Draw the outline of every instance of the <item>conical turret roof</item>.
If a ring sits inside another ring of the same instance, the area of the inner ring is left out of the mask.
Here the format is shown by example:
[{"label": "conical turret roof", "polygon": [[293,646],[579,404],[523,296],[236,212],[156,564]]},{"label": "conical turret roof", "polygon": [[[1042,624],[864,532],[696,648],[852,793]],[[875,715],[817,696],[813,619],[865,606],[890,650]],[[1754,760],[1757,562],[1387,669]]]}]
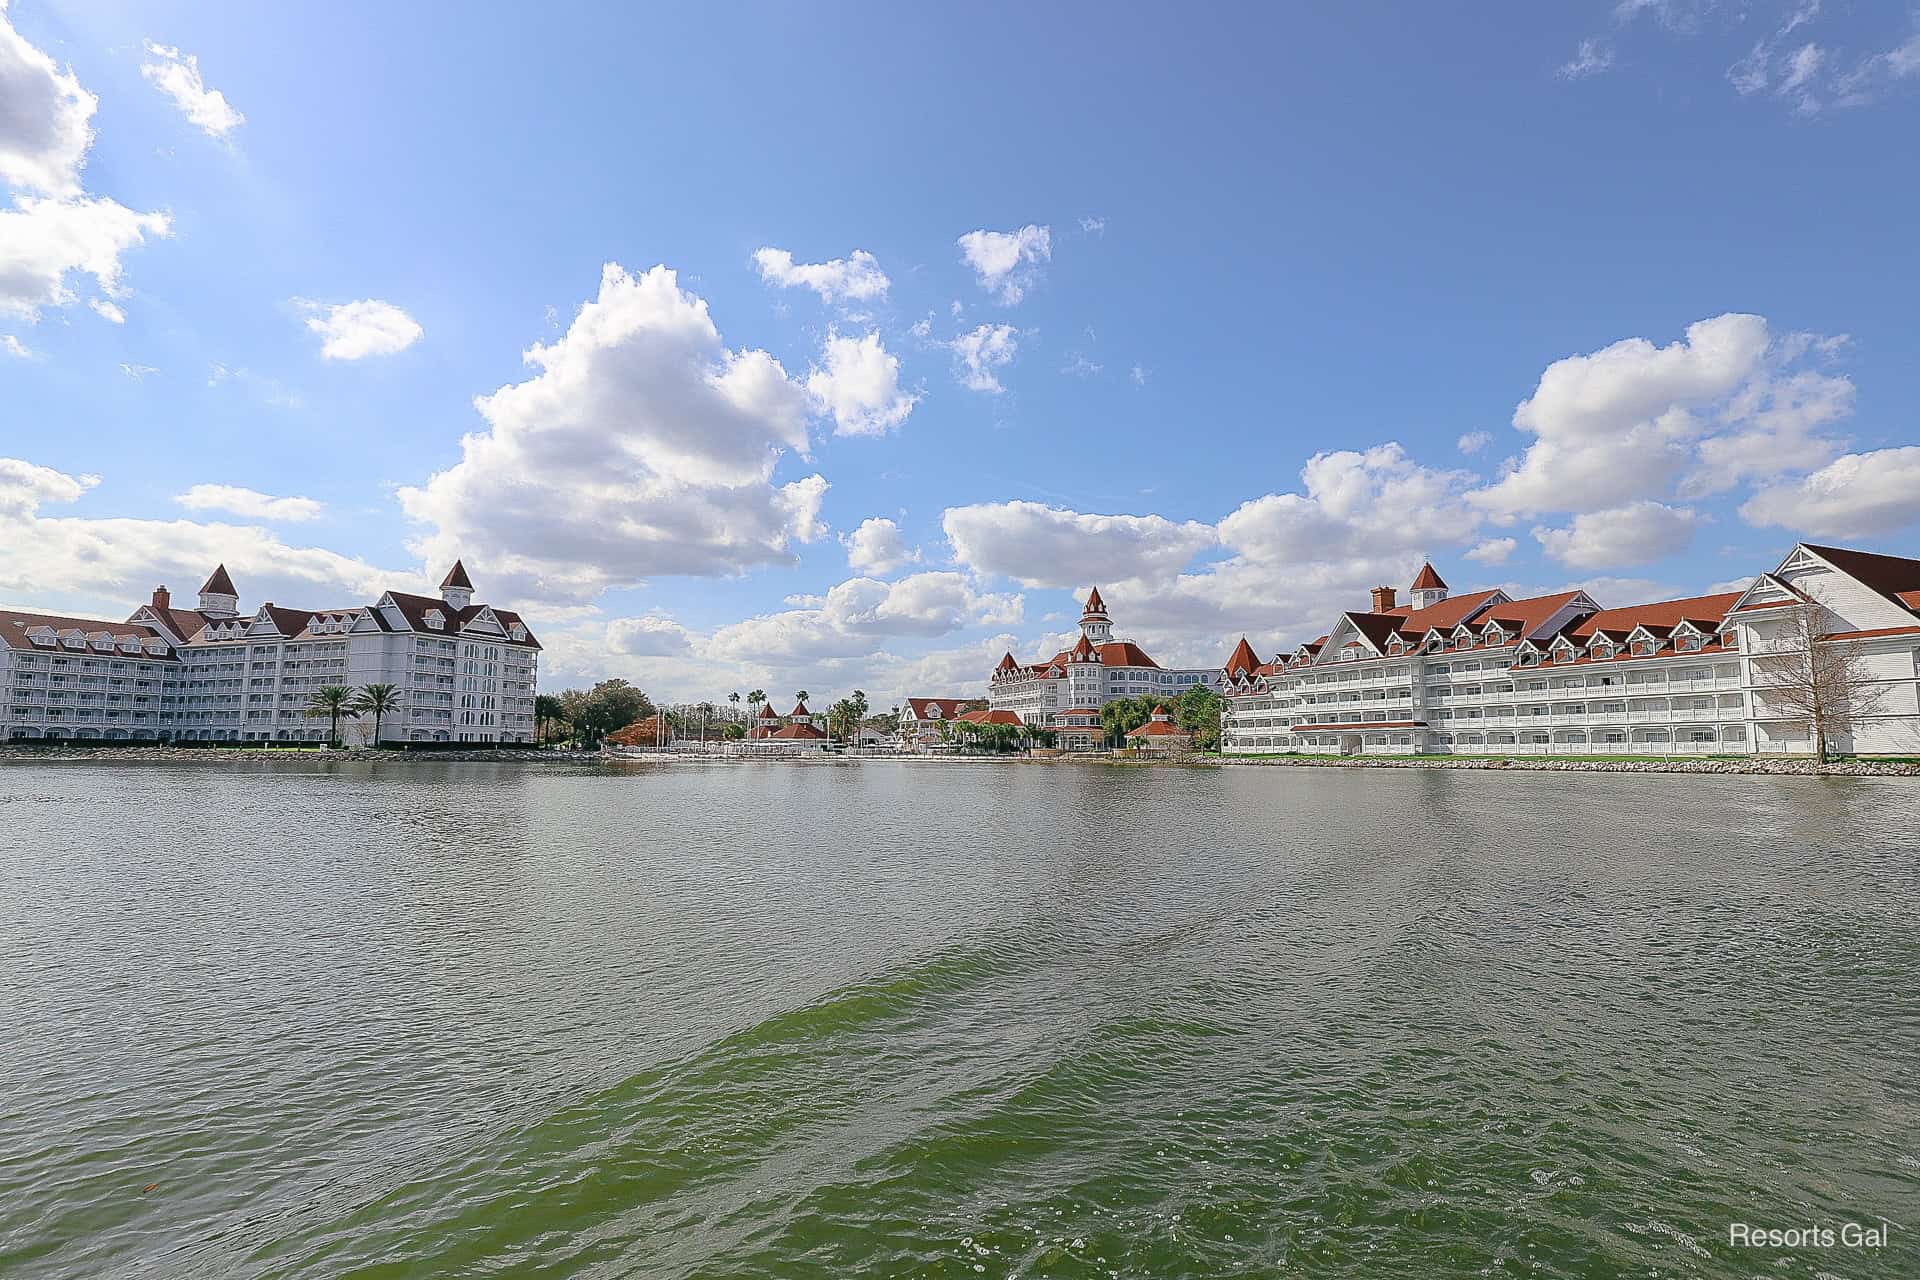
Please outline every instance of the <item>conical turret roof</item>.
[{"label": "conical turret roof", "polygon": [[1412,590],[1435,589],[1446,590],[1447,586],[1429,562],[1424,563],[1422,568],[1410,586]]},{"label": "conical turret roof", "polygon": [[1243,636],[1225,664],[1224,670],[1229,676],[1252,672],[1261,665],[1248,640]]},{"label": "conical turret roof", "polygon": [[202,594],[223,594],[237,597],[238,593],[224,565],[220,563],[200,590]]},{"label": "conical turret roof", "polygon": [[452,567],[440,585],[441,589],[445,590],[450,588],[470,591],[474,589],[461,560],[457,559]]},{"label": "conical turret roof", "polygon": [[1085,604],[1083,615],[1105,614],[1106,610],[1099,590],[1096,586],[1090,592]]}]

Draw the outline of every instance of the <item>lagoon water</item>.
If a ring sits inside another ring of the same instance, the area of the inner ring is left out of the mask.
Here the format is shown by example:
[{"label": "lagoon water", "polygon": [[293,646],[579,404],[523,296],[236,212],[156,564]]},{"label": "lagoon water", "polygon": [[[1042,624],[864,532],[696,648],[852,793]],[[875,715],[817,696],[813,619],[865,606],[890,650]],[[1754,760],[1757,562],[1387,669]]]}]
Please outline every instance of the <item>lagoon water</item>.
[{"label": "lagoon water", "polygon": [[[835,767],[258,764],[0,767],[0,1270],[5,1277],[585,1277],[1910,1276],[1920,1272],[1920,876],[1914,783],[1902,780],[870,763]],[[1753,1250],[1728,1244],[1731,1223],[1786,1228],[1892,1220],[1885,1248]]]}]

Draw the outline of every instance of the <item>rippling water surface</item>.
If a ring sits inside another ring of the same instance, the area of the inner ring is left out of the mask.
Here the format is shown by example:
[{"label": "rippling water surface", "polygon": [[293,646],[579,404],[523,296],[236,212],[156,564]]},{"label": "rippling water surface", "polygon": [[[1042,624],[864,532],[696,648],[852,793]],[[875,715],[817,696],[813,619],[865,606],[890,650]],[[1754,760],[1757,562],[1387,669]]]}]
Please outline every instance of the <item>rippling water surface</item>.
[{"label": "rippling water surface", "polygon": [[[1501,1276],[1912,1276],[1920,1272],[1920,789],[1903,780],[946,765],[554,767],[308,763],[235,767],[5,765],[0,779],[0,1274],[10,1277]],[[1732,1247],[1730,1223],[1783,1227],[1892,1220],[1885,1249]]]}]

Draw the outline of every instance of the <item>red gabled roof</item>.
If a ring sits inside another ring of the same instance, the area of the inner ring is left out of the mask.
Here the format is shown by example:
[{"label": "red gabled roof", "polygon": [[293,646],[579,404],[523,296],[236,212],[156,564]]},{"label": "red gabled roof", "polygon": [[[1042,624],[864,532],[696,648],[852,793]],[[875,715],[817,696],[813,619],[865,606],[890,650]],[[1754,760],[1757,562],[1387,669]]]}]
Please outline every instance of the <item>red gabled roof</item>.
[{"label": "red gabled roof", "polygon": [[793,711],[789,713],[789,718],[797,718],[811,715],[803,700],[798,700],[795,705]]},{"label": "red gabled roof", "polygon": [[1003,656],[996,668],[999,671],[1013,670],[1018,668],[1018,664],[1009,650]]},{"label": "red gabled roof", "polygon": [[1223,671],[1230,676],[1244,672],[1250,674],[1258,670],[1260,662],[1247,639],[1242,637],[1225,664]]},{"label": "red gabled roof", "polygon": [[[962,709],[970,699],[909,697],[906,701],[914,718],[923,720],[931,718],[953,719],[962,714]],[[939,717],[930,717],[927,712],[931,709],[938,709]]]},{"label": "red gabled roof", "polygon": [[1106,612],[1099,590],[1096,586],[1091,591],[1086,601],[1083,616],[1094,614],[1105,614]]},{"label": "red gabled roof", "polygon": [[969,723],[1002,725],[1018,727],[1025,724],[1017,714],[1006,710],[996,709],[994,710],[977,710],[966,712],[956,718],[960,721]]},{"label": "red gabled roof", "polygon": [[[1152,719],[1128,732],[1127,737],[1170,736],[1174,735],[1187,736],[1187,731],[1165,719]],[[1166,713],[1164,707],[1157,707],[1155,714],[1164,717]]]},{"label": "red gabled roof", "polygon": [[1387,614],[1363,613],[1347,613],[1345,617],[1379,651],[1384,652],[1390,638],[1399,631],[1401,619]]},{"label": "red gabled roof", "polygon": [[1908,598],[1910,594],[1920,595],[1920,560],[1812,544],[1804,544],[1809,550],[1887,598],[1907,608],[1920,611],[1920,605]]},{"label": "red gabled roof", "polygon": [[1583,645],[1600,633],[1622,637],[1641,625],[1660,634],[1664,634],[1684,620],[1692,622],[1711,635],[1716,630],[1734,603],[1739,599],[1740,593],[1725,593],[1715,595],[1687,598],[1602,610],[1579,621],[1565,632],[1572,640]]},{"label": "red gabled roof", "polygon": [[135,624],[20,611],[0,610],[0,646],[15,649],[46,650],[47,646],[35,646],[27,636],[28,629],[43,626],[59,631],[78,629],[90,635],[101,632],[109,633],[117,641],[129,637],[143,642],[157,638],[168,644],[167,658],[176,657],[170,638],[157,628],[143,624]]},{"label": "red gabled roof", "polygon": [[238,593],[224,565],[219,564],[199,591],[203,594],[210,593],[238,596]]},{"label": "red gabled roof", "polygon": [[1504,629],[1517,631],[1523,638],[1545,624],[1557,613],[1582,593],[1576,590],[1552,595],[1515,600],[1492,606],[1474,621],[1476,625],[1498,621]]},{"label": "red gabled roof", "polygon": [[1429,560],[1423,566],[1411,585],[1412,590],[1434,589],[1447,590],[1447,584],[1442,580],[1433,567]]},{"label": "red gabled roof", "polygon": [[809,723],[800,722],[788,724],[765,736],[772,739],[792,740],[796,739],[817,740],[825,739],[827,734]]},{"label": "red gabled roof", "polygon": [[1398,630],[1410,639],[1417,639],[1433,629],[1449,632],[1461,622],[1473,618],[1498,592],[1497,588],[1451,597],[1424,609],[1414,610],[1408,607],[1404,613],[1397,609],[1385,616],[1398,615]]},{"label": "red gabled roof", "polygon": [[756,715],[756,719],[776,719],[780,718],[770,702],[763,702],[760,710]]},{"label": "red gabled roof", "polygon": [[443,591],[450,588],[472,591],[473,587],[461,560],[457,559],[440,585]]}]

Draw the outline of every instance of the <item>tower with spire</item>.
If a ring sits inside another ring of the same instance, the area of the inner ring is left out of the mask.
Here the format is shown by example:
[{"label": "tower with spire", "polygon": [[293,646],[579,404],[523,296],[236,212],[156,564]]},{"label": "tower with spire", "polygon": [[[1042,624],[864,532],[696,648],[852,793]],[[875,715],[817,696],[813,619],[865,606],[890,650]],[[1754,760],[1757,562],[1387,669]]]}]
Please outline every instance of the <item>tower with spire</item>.
[{"label": "tower with spire", "polygon": [[1097,586],[1091,590],[1084,607],[1079,623],[1085,641],[1096,647],[1112,641],[1112,624]]},{"label": "tower with spire", "polygon": [[1410,605],[1413,610],[1425,609],[1444,601],[1448,594],[1448,587],[1432,566],[1431,561],[1426,561],[1412,583],[1410,591]]},{"label": "tower with spire", "polygon": [[219,564],[200,589],[198,597],[198,611],[210,619],[231,619],[238,615],[238,592],[224,564]]},{"label": "tower with spire", "polygon": [[474,588],[461,560],[457,559],[440,585],[441,598],[457,612],[465,610],[471,604]]}]

